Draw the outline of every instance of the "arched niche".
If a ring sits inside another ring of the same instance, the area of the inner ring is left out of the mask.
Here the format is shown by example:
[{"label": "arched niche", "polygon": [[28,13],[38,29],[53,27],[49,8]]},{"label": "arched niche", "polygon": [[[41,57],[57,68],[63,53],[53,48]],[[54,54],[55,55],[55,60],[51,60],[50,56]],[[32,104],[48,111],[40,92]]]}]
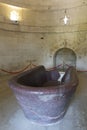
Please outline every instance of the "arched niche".
[{"label": "arched niche", "polygon": [[54,66],[57,67],[59,67],[57,68],[63,71],[65,71],[66,70],[68,66],[75,66],[76,68],[76,60],[77,58],[75,53],[72,49],[68,48],[63,48],[59,49],[55,52],[54,57]]}]

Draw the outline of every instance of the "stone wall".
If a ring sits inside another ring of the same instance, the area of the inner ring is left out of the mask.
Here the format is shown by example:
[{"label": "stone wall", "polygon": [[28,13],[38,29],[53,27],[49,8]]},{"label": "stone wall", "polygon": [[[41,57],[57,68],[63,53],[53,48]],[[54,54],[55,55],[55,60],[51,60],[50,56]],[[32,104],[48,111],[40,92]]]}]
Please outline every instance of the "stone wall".
[{"label": "stone wall", "polygon": [[37,65],[42,64],[46,66],[48,69],[48,67],[52,67],[54,66],[53,62],[53,58],[56,51],[61,48],[66,47],[71,49],[76,53],[77,57],[77,67],[78,69],[87,70],[87,16],[86,14],[87,10],[87,6],[84,5],[80,7],[74,8],[69,8],[67,12],[69,16],[69,21],[68,25],[64,25],[63,23],[64,11],[63,9],[59,10],[47,9],[36,10],[34,9],[30,10],[29,8],[21,8],[19,12],[20,12],[20,20],[18,24],[16,24],[9,20],[10,7],[5,4],[0,4],[0,55],[0,68],[2,68],[8,70],[14,71],[24,67],[30,63],[30,61]]}]

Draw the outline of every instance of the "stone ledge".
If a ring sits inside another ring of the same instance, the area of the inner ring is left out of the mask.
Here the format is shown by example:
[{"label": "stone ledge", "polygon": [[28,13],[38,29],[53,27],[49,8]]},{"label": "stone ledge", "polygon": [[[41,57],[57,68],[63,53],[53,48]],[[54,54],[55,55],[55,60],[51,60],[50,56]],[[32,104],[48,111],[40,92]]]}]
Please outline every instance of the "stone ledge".
[{"label": "stone ledge", "polygon": [[79,32],[83,31],[81,32],[87,31],[87,24],[72,25],[63,26],[65,25],[57,26],[36,26],[24,25],[20,23],[6,23],[0,22],[0,30],[9,31],[19,32],[30,33],[68,33]]}]

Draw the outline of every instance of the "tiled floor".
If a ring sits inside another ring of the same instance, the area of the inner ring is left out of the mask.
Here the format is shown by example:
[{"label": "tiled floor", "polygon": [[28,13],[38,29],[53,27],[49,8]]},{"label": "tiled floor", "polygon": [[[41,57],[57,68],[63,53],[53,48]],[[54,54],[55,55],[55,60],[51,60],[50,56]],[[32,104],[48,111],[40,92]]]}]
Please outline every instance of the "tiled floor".
[{"label": "tiled floor", "polygon": [[60,122],[50,126],[43,126],[35,124],[30,123],[28,119],[26,119],[23,113],[14,96],[12,92],[9,87],[8,88],[7,82],[10,77],[8,76],[0,76],[0,130],[87,130],[87,74],[85,73],[80,73],[78,74],[79,78],[79,85],[76,92],[74,97],[73,98],[65,116]]}]

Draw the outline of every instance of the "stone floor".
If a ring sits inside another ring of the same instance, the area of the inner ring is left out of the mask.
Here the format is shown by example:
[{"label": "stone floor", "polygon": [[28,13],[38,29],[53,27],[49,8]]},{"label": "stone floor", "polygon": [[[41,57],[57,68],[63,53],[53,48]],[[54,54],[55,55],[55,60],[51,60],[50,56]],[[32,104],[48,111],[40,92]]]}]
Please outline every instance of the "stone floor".
[{"label": "stone floor", "polygon": [[26,119],[23,113],[14,96],[12,92],[9,87],[8,88],[7,82],[10,77],[11,76],[1,76],[0,81],[0,130],[87,130],[87,73],[80,73],[78,74],[79,78],[79,85],[75,94],[68,109],[66,114],[63,119],[59,122],[53,125],[49,126],[43,126],[35,124],[30,123],[28,119]]}]

